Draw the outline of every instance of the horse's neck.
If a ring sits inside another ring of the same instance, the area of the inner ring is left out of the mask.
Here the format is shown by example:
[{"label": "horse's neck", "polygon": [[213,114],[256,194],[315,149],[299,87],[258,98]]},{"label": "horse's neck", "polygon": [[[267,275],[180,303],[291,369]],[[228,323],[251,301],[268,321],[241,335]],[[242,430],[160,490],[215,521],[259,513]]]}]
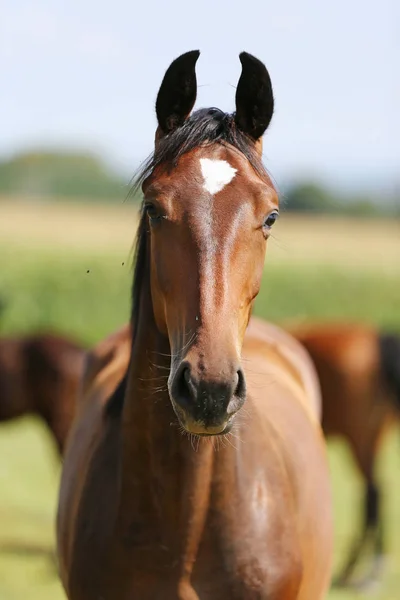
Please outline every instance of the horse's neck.
[{"label": "horse's neck", "polygon": [[192,519],[195,511],[200,522],[203,510],[190,510],[192,503],[204,506],[208,501],[213,456],[212,445],[208,441],[192,440],[180,430],[169,396],[167,386],[170,364],[170,350],[168,340],[159,333],[154,322],[150,299],[142,305],[147,307],[141,312],[139,322],[133,325],[136,331],[128,377],[122,421],[122,443],[121,508],[128,519],[131,511],[163,524],[169,523],[171,528],[179,526],[189,509]]},{"label": "horse's neck", "polygon": [[[122,447],[119,500],[116,527],[117,539],[123,540],[123,552],[130,556],[129,549],[163,549],[164,553],[157,558],[161,561],[166,560],[170,571],[170,562],[173,557],[174,573],[178,574],[180,587],[189,584],[194,563],[206,531],[205,527],[209,510],[215,465],[213,443],[207,439],[191,439],[179,429],[167,389],[170,361],[170,350],[168,341],[157,331],[151,308],[151,299],[149,294],[140,311],[140,317],[131,327],[135,332],[126,389],[121,427]],[[218,453],[219,468],[224,464],[234,465],[234,451],[231,446]]]}]

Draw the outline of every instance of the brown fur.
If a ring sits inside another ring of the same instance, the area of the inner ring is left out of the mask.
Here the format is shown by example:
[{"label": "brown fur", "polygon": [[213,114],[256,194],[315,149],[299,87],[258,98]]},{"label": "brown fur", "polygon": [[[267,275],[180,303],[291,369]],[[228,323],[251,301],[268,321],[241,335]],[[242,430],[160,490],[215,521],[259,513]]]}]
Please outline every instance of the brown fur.
[{"label": "brown fur", "polygon": [[[118,451],[121,423],[104,418],[104,406],[129,366],[131,329],[129,325],[93,350],[87,362],[92,376],[84,375],[85,390],[80,403],[80,417],[75,424],[61,490],[59,546],[62,578],[71,598],[96,598],[97,583],[103,582],[102,593],[113,598],[137,597],[184,598],[226,598],[229,589],[232,598],[258,598],[267,581],[273,595],[264,597],[313,599],[325,597],[314,590],[326,588],[330,574],[317,566],[326,563],[330,552],[330,501],[327,475],[307,476],[325,465],[321,460],[322,440],[316,435],[319,389],[307,357],[291,338],[278,328],[254,319],[249,326],[243,357],[250,361],[248,378],[258,394],[267,386],[268,395],[262,394],[263,401],[249,406],[232,439],[214,446],[210,439],[191,442],[167,424],[174,418],[162,403],[157,412],[161,422],[154,435],[163,439],[167,456],[160,456],[151,439],[145,436],[142,471],[150,476],[141,478],[143,488],[150,488],[140,503],[135,521],[135,487],[126,489],[125,507],[116,532],[117,496],[112,500],[118,485]],[[248,466],[240,477],[248,491],[234,502],[232,494],[236,477],[231,470],[238,457],[256,466],[255,472],[261,474],[252,479]],[[91,500],[84,494],[88,479],[92,481],[96,502],[95,514],[85,518],[85,530],[80,530],[85,504]],[[221,562],[224,553],[236,543],[238,554],[232,563]],[[295,561],[296,570],[286,582],[287,561]],[[291,442],[280,457],[283,431]],[[164,473],[170,458],[177,454],[177,464]],[[261,519],[269,524],[261,537],[258,531]],[[131,596],[127,596],[125,568],[128,572]],[[174,536],[186,542],[175,550]],[[307,439],[299,442],[299,430],[305,429]],[[101,563],[113,573],[96,571]],[[177,483],[186,477],[188,481],[183,489]],[[105,470],[98,481],[96,472],[100,467]],[[162,414],[166,411],[167,419],[164,432]],[[146,531],[153,519],[155,531]],[[251,556],[258,557],[254,564],[248,562]],[[184,464],[185,475],[177,476]],[[128,483],[135,473],[129,469]],[[180,557],[174,568],[174,556]]]},{"label": "brown fur", "polygon": [[84,358],[84,349],[74,342],[64,337],[50,334],[6,337],[0,338],[0,422],[31,413],[43,419],[52,434],[60,453],[62,453],[70,427],[74,417],[75,406],[74,404],[82,371]]}]

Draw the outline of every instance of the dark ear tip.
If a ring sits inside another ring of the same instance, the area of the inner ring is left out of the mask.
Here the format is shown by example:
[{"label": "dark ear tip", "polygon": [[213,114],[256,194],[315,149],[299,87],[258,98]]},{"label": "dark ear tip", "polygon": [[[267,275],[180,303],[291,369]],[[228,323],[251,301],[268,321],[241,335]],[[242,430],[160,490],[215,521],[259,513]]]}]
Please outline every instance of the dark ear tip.
[{"label": "dark ear tip", "polygon": [[189,63],[195,65],[200,55],[200,50],[192,50],[181,55],[173,62],[177,63],[175,62]]},{"label": "dark ear tip", "polygon": [[243,51],[239,54],[239,58],[242,65],[243,65],[244,61],[245,62],[249,60],[247,59],[254,58],[252,55],[244,51]]},{"label": "dark ear tip", "polygon": [[265,65],[261,61],[251,54],[244,51],[243,51],[239,54],[239,58],[241,63],[243,67],[252,65],[261,67],[264,69],[266,69]]}]

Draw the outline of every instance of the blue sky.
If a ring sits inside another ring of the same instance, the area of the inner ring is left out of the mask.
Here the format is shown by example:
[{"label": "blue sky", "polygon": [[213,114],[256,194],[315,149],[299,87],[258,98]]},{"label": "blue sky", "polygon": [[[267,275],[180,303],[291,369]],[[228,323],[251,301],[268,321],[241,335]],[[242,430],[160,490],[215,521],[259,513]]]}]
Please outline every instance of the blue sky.
[{"label": "blue sky", "polygon": [[271,74],[276,100],[276,113],[264,142],[264,162],[280,184],[284,179],[313,176],[339,186],[361,187],[382,192],[399,183],[400,147],[400,3],[395,0],[368,1],[340,0],[331,3],[313,0],[276,0],[184,2],[180,0],[129,2],[125,0],[106,2],[99,0],[7,0],[2,6],[0,29],[0,65],[2,76],[0,157],[5,157],[26,147],[57,146],[81,147],[96,151],[126,173],[130,173],[151,150],[155,126],[154,101],[164,72],[173,58],[185,51],[198,48],[202,53],[198,62],[198,106],[215,105],[226,110],[234,110],[234,90],[240,74],[239,51],[246,50],[264,61]]}]

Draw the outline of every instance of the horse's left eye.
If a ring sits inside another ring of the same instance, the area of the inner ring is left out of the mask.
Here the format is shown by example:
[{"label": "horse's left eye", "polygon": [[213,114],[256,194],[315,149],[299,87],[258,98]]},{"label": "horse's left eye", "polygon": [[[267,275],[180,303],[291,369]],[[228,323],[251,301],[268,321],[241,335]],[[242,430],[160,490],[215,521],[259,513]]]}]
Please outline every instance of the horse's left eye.
[{"label": "horse's left eye", "polygon": [[268,215],[264,222],[263,228],[267,230],[271,229],[271,228],[279,217],[279,215],[278,211],[274,211]]}]

